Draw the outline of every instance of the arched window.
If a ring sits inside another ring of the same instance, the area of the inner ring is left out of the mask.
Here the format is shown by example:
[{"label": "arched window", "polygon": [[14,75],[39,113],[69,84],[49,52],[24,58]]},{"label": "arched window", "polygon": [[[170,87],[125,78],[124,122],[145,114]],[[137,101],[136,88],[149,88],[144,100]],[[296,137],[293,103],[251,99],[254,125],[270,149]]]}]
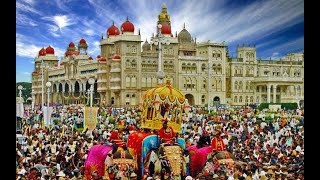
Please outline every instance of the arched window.
[{"label": "arched window", "polygon": [[131,81],[130,77],[131,76],[126,76],[126,87],[130,87],[130,79]]},{"label": "arched window", "polygon": [[126,105],[129,105],[130,103],[130,95],[128,94],[126,94]]},{"label": "arched window", "polygon": [[205,102],[205,95],[202,95],[202,96],[201,100],[203,105]]},{"label": "arched window", "polygon": [[131,87],[136,87],[136,76],[134,74],[131,78]]},{"label": "arched window", "polygon": [[130,105],[136,105],[136,98],[135,94],[132,94],[130,100]]},{"label": "arched window", "polygon": [[221,74],[222,73],[222,69],[221,64],[218,64],[217,67],[217,74]]},{"label": "arched window", "polygon": [[142,77],[141,81],[142,79],[141,83],[142,81],[141,85],[142,87],[146,87],[146,77]]},{"label": "arched window", "polygon": [[239,89],[238,84],[238,80],[237,82],[236,80],[234,89],[237,90]]},{"label": "arched window", "polygon": [[132,60],[132,64],[131,62],[132,68],[136,68],[137,63],[136,62],[135,60]]},{"label": "arched window", "polygon": [[248,96],[245,97],[245,102],[248,103]]},{"label": "arched window", "polygon": [[195,63],[193,63],[192,66],[192,72],[196,72],[195,73],[197,72],[197,67]]},{"label": "arched window", "polygon": [[182,71],[186,71],[186,64],[184,63],[182,63]]},{"label": "arched window", "polygon": [[239,103],[242,103],[242,96],[240,96],[239,99]]},{"label": "arched window", "polygon": [[252,95],[250,98],[250,103],[253,103],[254,101],[254,99]]},{"label": "arched window", "polygon": [[236,96],[234,96],[234,102],[237,103],[238,101],[238,97]]},{"label": "arched window", "polygon": [[128,58],[126,61],[126,68],[130,68],[132,66],[130,64],[130,60]]},{"label": "arched window", "polygon": [[203,71],[205,71],[206,67],[206,65],[204,64],[202,64],[201,69]]},{"label": "arched window", "polygon": [[147,87],[152,87],[152,78],[151,77],[147,77]]},{"label": "arched window", "polygon": [[243,90],[243,84],[241,80],[239,83],[239,90]]},{"label": "arched window", "polygon": [[157,83],[157,77],[153,77],[152,80],[152,87],[156,87]]},{"label": "arched window", "polygon": [[212,72],[216,72],[216,64],[213,64],[212,67]]}]

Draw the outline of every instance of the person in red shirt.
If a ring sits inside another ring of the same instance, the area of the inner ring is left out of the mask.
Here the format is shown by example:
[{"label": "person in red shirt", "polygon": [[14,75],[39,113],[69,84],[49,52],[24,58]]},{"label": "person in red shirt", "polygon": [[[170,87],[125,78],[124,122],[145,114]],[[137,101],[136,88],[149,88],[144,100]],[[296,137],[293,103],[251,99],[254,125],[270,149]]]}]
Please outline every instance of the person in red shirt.
[{"label": "person in red shirt", "polygon": [[221,135],[221,131],[220,130],[216,130],[216,136],[212,139],[211,144],[212,149],[213,153],[220,152],[218,151],[223,151],[227,148],[226,147],[220,135]]},{"label": "person in red shirt", "polygon": [[122,147],[125,150],[127,150],[127,147],[125,142],[123,142],[123,141],[119,136],[118,131],[113,131],[110,136],[110,141],[113,145],[112,155],[113,154],[118,150],[118,147]]},{"label": "person in red shirt", "polygon": [[169,127],[167,123],[169,122],[167,121],[166,120],[163,124],[163,126],[159,131],[160,140],[162,140],[159,142],[166,143],[170,143],[170,144],[174,143],[173,139],[176,138],[176,135],[172,127]]}]

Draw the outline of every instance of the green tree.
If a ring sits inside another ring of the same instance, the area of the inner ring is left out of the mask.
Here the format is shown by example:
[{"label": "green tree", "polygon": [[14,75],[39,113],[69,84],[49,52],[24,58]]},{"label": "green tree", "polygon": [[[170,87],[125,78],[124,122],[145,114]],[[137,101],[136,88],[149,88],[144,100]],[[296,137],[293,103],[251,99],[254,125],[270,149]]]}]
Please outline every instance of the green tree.
[{"label": "green tree", "polygon": [[20,85],[24,88],[20,91],[22,91],[22,97],[26,102],[27,98],[32,97],[31,93],[32,91],[32,83],[26,82],[17,82],[16,85],[16,97],[19,97],[19,93],[18,86]]}]

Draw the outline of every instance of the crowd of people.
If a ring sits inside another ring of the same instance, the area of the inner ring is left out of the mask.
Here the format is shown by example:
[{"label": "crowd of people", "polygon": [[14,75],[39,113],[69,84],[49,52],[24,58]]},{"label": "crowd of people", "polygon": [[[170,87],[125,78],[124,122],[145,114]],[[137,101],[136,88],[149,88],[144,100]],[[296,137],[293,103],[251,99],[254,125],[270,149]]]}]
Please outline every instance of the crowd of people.
[{"label": "crowd of people", "polygon": [[[233,154],[236,164],[233,171],[218,169],[210,174],[199,173],[196,177],[188,176],[184,179],[200,179],[204,177],[208,179],[251,179],[255,180],[272,179],[304,179],[304,119],[303,110],[279,110],[275,112],[261,111],[246,106],[232,109],[218,108],[209,115],[203,112],[203,108],[192,107],[188,114],[184,114],[180,132],[173,132],[173,128],[169,128],[170,132],[159,132],[165,141],[169,138],[166,133],[184,138],[188,147],[196,144],[198,148],[210,146],[217,151],[226,150]],[[122,108],[100,107],[98,111],[98,122],[95,129],[89,132],[83,124],[84,112],[83,106],[71,105],[67,106],[55,106],[51,117],[56,124],[45,128],[41,122],[42,112],[38,109],[27,109],[22,120],[22,130],[21,135],[17,135],[16,150],[16,179],[46,179],[84,179],[84,164],[90,148],[97,144],[112,144],[111,137],[112,133],[117,131],[122,141],[126,142],[131,132],[140,130],[139,125],[141,108]],[[270,113],[272,120],[266,120],[264,115]]]}]

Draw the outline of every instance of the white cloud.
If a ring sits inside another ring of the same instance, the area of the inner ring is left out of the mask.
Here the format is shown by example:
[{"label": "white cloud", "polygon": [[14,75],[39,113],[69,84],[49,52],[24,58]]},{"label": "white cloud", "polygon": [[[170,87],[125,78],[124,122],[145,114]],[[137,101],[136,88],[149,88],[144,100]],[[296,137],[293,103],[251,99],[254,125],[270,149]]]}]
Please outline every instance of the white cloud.
[{"label": "white cloud", "polygon": [[91,47],[89,42],[89,48],[88,53],[90,57],[91,55],[94,59],[97,55],[99,55],[101,51],[100,50],[100,43],[99,41],[95,41],[91,44],[93,45]]},{"label": "white cloud", "polygon": [[53,16],[53,20],[55,24],[59,27],[60,30],[65,27],[72,25],[74,23],[72,23],[70,18],[66,15],[55,15],[57,16]]},{"label": "white cloud", "polygon": [[22,74],[26,75],[30,75],[32,73],[28,72],[23,72]]},{"label": "white cloud", "polygon": [[[35,42],[32,38],[16,33],[16,55],[18,56],[31,58],[35,58],[38,54],[41,48],[43,48],[44,46],[37,45],[33,44],[30,44],[30,42]],[[53,47],[55,51],[55,55],[59,57],[63,56],[65,51],[58,47],[52,46],[51,44],[51,47]],[[45,48],[50,45],[48,44],[46,44]]]},{"label": "white cloud", "polygon": [[89,36],[95,35],[95,32],[91,29],[87,29],[89,30],[85,30],[84,33]]},{"label": "white cloud", "polygon": [[62,33],[61,34],[62,29],[67,27],[70,26],[76,22],[70,20],[72,19],[68,16],[72,16],[70,15],[56,15],[54,16],[49,16],[41,18],[44,19],[48,21],[51,21],[55,24],[47,24],[49,33],[53,35],[55,37],[60,37]]},{"label": "white cloud", "polygon": [[22,35],[17,34],[16,37],[16,55],[23,57],[34,58],[35,58],[39,51],[42,47],[34,45],[35,44],[25,43],[27,41],[23,38],[25,37]]},{"label": "white cloud", "polygon": [[16,23],[17,25],[28,26],[37,26],[37,23],[33,20],[27,16],[23,14],[16,12]]},{"label": "white cloud", "polygon": [[16,9],[17,11],[26,12],[28,13],[29,12],[39,15],[42,15],[42,13],[31,6],[29,5],[31,4],[26,4],[18,2],[16,2]]},{"label": "white cloud", "polygon": [[[300,0],[296,1],[277,0],[261,1],[254,2],[247,6],[238,8],[229,9],[224,2],[226,1],[203,1],[200,3],[197,1],[190,1],[186,0],[181,3],[171,1],[167,3],[167,9],[171,19],[172,34],[175,35],[175,32],[179,33],[182,29],[184,21],[186,24],[186,29],[191,33],[192,37],[197,37],[197,42],[210,40],[213,42],[223,42],[221,41],[231,42],[245,38],[259,39],[303,21],[304,8],[304,2]],[[156,3],[145,0],[144,2],[133,0],[130,1],[122,1],[128,5],[126,10],[132,14],[135,19],[134,24],[136,29],[141,28],[142,39],[144,42],[147,36],[149,40],[152,33],[156,33],[156,26],[157,18],[161,10],[160,2]],[[95,6],[99,6],[97,12],[100,12],[101,15],[105,15],[109,9],[100,11],[100,9],[105,9],[106,3],[99,1]],[[123,11],[120,18],[124,19],[126,15]],[[144,15],[140,15],[142,11]],[[117,16],[115,20],[119,19]]]},{"label": "white cloud", "polygon": [[32,5],[36,3],[34,0],[24,0],[22,1],[28,4],[31,4]]}]

